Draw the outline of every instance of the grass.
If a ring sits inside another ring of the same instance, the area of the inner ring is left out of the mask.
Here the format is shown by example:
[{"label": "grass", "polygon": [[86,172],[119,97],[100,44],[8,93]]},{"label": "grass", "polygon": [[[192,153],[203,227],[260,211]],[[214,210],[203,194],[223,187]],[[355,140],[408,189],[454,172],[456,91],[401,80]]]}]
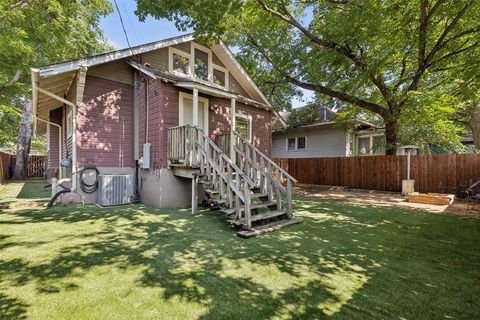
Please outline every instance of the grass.
[{"label": "grass", "polygon": [[[480,317],[480,226],[478,220],[456,216],[432,214],[395,208],[384,208],[333,201],[317,201],[307,198],[294,198],[295,213],[306,220],[301,224],[248,240],[237,238],[221,216],[205,210],[193,218],[188,210],[156,209],[141,205],[102,209],[92,206],[2,210],[0,214],[0,319],[307,319],[383,319],[388,318],[411,319],[475,319]],[[13,184],[2,187],[0,195],[20,193],[19,186]],[[20,190],[32,187],[27,183]]]}]

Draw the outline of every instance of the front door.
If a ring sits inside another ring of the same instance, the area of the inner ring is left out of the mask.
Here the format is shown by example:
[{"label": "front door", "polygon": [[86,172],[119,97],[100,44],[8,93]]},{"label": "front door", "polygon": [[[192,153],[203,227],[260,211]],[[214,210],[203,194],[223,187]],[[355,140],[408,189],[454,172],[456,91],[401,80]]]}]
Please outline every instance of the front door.
[{"label": "front door", "polygon": [[[179,109],[179,125],[194,125],[193,112],[193,95],[181,92],[180,94]],[[197,125],[206,132],[208,132],[208,99],[199,97],[198,100],[198,118]]]}]

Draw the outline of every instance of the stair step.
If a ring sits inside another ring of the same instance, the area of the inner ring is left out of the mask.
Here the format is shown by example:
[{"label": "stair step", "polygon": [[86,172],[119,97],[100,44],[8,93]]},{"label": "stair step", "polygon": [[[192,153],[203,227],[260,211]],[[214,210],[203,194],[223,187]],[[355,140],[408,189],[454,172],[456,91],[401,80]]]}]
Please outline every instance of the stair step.
[{"label": "stair step", "polygon": [[200,180],[201,181],[197,181],[201,184],[212,184],[213,182],[212,181],[208,181]]},{"label": "stair step", "polygon": [[227,215],[234,214],[235,212],[235,208],[226,208],[219,210],[219,211]]},{"label": "stair step", "polygon": [[[251,221],[252,223],[258,221],[264,220],[280,216],[286,214],[286,210],[282,210],[278,211],[271,211],[263,213],[258,214],[251,216]],[[238,225],[242,225],[246,223],[246,218],[241,218],[243,219],[230,221],[232,223]]]},{"label": "stair step", "polygon": [[[251,210],[263,208],[266,208],[270,206],[276,205],[276,201],[268,201],[266,202],[251,204],[250,208]],[[243,210],[243,207],[242,208]]]},{"label": "stair step", "polygon": [[239,231],[236,233],[238,237],[244,238],[248,238],[259,235],[265,233],[277,230],[291,225],[299,223],[303,221],[302,219],[297,217],[293,217],[292,219],[288,220],[283,220],[275,222],[265,225],[253,228],[250,230],[243,230]]},{"label": "stair step", "polygon": [[257,198],[266,197],[269,195],[265,193],[254,193],[249,196],[252,198]]},{"label": "stair step", "polygon": [[213,189],[206,189],[205,192],[211,194],[218,194],[219,192],[219,190]]},{"label": "stair step", "polygon": [[[265,208],[271,206],[276,205],[276,202],[274,201],[269,201],[267,202],[257,203],[251,204],[250,208],[252,209],[250,210]],[[233,208],[227,208],[225,209],[221,209],[220,212],[222,212],[226,214],[227,215],[235,213],[235,209]],[[241,206],[239,211],[243,211],[245,207]]]},{"label": "stair step", "polygon": [[215,198],[211,199],[212,201],[213,202],[217,204],[223,204],[227,202],[227,200],[225,199],[213,199]]}]

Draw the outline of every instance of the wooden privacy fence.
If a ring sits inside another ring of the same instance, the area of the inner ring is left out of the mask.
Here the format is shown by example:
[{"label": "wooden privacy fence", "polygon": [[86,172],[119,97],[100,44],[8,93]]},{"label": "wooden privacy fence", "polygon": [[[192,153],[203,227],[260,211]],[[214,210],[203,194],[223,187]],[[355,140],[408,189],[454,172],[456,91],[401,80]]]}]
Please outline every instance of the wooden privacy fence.
[{"label": "wooden privacy fence", "polygon": [[8,154],[3,152],[0,152],[0,184],[4,183],[7,179],[9,176],[10,157],[12,157]]},{"label": "wooden privacy fence", "polygon": [[[28,177],[43,177],[45,172],[46,160],[46,156],[29,155],[28,166]],[[16,161],[16,157],[12,155],[10,164],[15,166]]]},{"label": "wooden privacy fence", "polygon": [[[338,186],[344,186],[352,188],[374,190],[393,191],[397,192],[401,191],[401,180],[406,179],[407,161],[406,156],[366,156],[363,157],[302,158],[296,159],[273,159],[277,163],[301,183]],[[415,191],[424,192],[455,193],[465,188],[480,178],[480,154],[448,154],[444,155],[411,156],[411,179],[415,179]]]}]

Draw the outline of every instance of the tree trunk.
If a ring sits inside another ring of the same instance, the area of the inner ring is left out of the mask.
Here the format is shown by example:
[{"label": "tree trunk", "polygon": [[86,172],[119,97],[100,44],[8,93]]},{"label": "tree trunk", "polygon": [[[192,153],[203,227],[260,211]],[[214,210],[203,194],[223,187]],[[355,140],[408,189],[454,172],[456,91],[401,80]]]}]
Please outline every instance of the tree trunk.
[{"label": "tree trunk", "polygon": [[398,141],[397,142],[398,126],[398,121],[395,120],[385,121],[385,126],[386,148],[386,154],[389,155],[396,155],[397,153]]},{"label": "tree trunk", "polygon": [[22,120],[21,118],[17,143],[16,159],[15,172],[13,178],[16,179],[24,179],[28,177],[28,159],[30,151],[32,132],[31,121],[32,123],[32,101],[29,99],[25,99],[23,107]]},{"label": "tree trunk", "polygon": [[473,142],[476,148],[480,150],[480,103],[473,107],[470,115],[469,126],[472,132]]}]

